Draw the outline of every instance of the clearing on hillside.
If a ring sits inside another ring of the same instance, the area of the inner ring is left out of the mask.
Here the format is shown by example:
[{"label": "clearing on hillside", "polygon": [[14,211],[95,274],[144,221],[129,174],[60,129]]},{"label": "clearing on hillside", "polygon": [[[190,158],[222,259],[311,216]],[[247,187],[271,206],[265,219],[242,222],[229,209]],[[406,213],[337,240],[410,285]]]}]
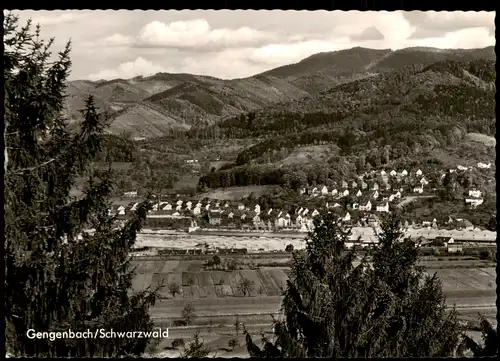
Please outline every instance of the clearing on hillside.
[{"label": "clearing on hillside", "polygon": [[495,147],[496,145],[496,141],[495,137],[479,133],[467,133],[467,139],[471,141],[481,143],[487,146]]},{"label": "clearing on hillside", "polygon": [[229,187],[224,189],[220,188],[211,190],[200,195],[199,194],[199,199],[202,199],[206,197],[211,199],[228,200],[239,200],[245,197],[248,197],[253,192],[257,198],[264,194],[269,190],[271,186],[265,185],[263,186],[257,186],[235,187]]}]

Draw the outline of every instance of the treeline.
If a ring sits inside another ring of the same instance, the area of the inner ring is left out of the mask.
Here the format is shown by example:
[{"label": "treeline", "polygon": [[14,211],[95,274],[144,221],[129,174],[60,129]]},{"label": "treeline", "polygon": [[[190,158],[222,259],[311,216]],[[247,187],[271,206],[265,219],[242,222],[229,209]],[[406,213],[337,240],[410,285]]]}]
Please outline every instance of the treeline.
[{"label": "treeline", "polygon": [[137,149],[135,143],[131,140],[124,137],[112,134],[104,134],[104,140],[101,151],[98,158],[99,161],[124,162],[130,162],[134,161],[136,155]]}]

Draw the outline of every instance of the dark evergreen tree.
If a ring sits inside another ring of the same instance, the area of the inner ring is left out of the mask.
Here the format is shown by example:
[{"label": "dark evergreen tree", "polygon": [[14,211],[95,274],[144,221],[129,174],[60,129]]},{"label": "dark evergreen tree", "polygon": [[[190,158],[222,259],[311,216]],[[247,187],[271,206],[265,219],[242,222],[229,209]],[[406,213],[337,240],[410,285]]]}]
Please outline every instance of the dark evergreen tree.
[{"label": "dark evergreen tree", "polygon": [[[21,29],[17,17],[8,13],[4,20],[5,140],[8,159],[5,175],[5,240],[4,251],[5,273],[4,293],[5,299],[6,351],[16,356],[88,357],[105,356],[140,355],[146,348],[148,340],[137,338],[114,338],[32,339],[27,337],[26,331],[32,329],[38,332],[95,331],[100,329],[120,331],[149,331],[154,326],[147,311],[159,296],[155,289],[132,294],[131,285],[134,274],[130,266],[129,253],[149,207],[147,203],[142,204],[131,221],[124,226],[117,226],[114,218],[108,212],[110,205],[107,199],[112,189],[111,171],[96,171],[91,165],[102,150],[105,119],[97,112],[92,97],[85,103],[84,118],[78,129],[72,131],[62,114],[66,80],[70,70],[70,43],[52,62],[50,50],[52,40],[47,43],[40,39],[40,26],[33,32],[30,21]],[[69,196],[78,176],[87,177],[88,183],[84,195],[78,199]]]},{"label": "dark evergreen tree", "polygon": [[247,349],[251,356],[268,357],[413,357],[449,356],[454,354],[459,343],[460,333],[455,311],[447,312],[441,287],[435,276],[426,276],[416,264],[417,246],[409,239],[404,239],[398,215],[384,221],[379,239],[380,244],[370,261],[364,256],[357,260],[356,249],[346,250],[345,245],[350,236],[350,229],[338,222],[332,214],[323,214],[314,220],[315,228],[306,239],[307,245],[304,252],[294,252],[291,275],[287,285],[282,306],[284,317],[274,322],[274,340],[263,339],[264,345],[263,350],[254,344],[250,336],[246,333]]}]

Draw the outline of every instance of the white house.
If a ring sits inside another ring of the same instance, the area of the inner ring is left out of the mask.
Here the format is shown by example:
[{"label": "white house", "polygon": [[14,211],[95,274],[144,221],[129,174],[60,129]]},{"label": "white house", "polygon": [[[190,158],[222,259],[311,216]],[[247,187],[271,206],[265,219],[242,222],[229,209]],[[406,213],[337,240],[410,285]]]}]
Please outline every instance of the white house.
[{"label": "white house", "polygon": [[421,176],[423,174],[421,170],[419,168],[416,173],[417,176]]},{"label": "white house", "polygon": [[158,204],[154,204],[152,208],[152,211],[156,211],[154,212],[158,211]]},{"label": "white house", "polygon": [[461,165],[458,165],[457,168],[458,170],[465,171],[469,168]]},{"label": "white house", "polygon": [[420,184],[423,186],[428,184],[429,182],[424,178],[426,177],[422,177],[420,181]]},{"label": "white house", "polygon": [[333,196],[336,196],[338,193],[337,189],[333,189],[331,192],[332,197]]},{"label": "white house", "polygon": [[402,176],[407,176],[408,174],[407,170],[405,168],[401,173]]},{"label": "white house", "polygon": [[318,214],[319,216],[319,213],[315,208],[311,215],[313,217],[317,216]]},{"label": "white house", "polygon": [[486,163],[488,164],[480,162],[477,164],[478,168],[483,169],[487,169],[491,168],[491,163]]},{"label": "white house", "polygon": [[275,226],[279,228],[283,228],[286,227],[286,219],[283,217],[278,217],[275,222]]},{"label": "white house", "polygon": [[125,207],[121,206],[119,206],[117,210],[119,215],[125,215]]},{"label": "white house", "polygon": [[478,198],[481,197],[481,191],[479,190],[475,190],[475,189],[473,190],[469,190],[469,196],[472,197]]},{"label": "white house", "polygon": [[239,203],[238,206],[238,210],[244,210],[245,209],[245,205],[241,203]]},{"label": "white house", "polygon": [[234,215],[233,211],[232,213],[231,211],[228,215],[229,220],[230,219],[233,219]]},{"label": "white house", "polygon": [[349,190],[345,189],[347,190],[344,190],[343,195],[344,196],[348,196],[349,194]]},{"label": "white house", "polygon": [[138,196],[138,192],[136,191],[132,191],[130,192],[125,192],[124,195],[125,197],[129,197],[133,198]]},{"label": "white house", "polygon": [[341,205],[337,203],[336,202],[333,206],[333,208],[341,207]]},{"label": "white house", "polygon": [[193,209],[193,214],[195,215],[199,215],[201,212],[201,208],[197,206]]},{"label": "white house", "polygon": [[178,216],[181,214],[178,212],[176,212],[171,215],[173,216]]},{"label": "white house", "polygon": [[303,216],[306,216],[308,214],[309,210],[306,208],[302,213]]},{"label": "white house", "polygon": [[468,204],[473,208],[475,208],[483,203],[485,201],[482,199],[472,198],[468,198],[464,201]]},{"label": "white house", "polygon": [[183,201],[182,200],[178,200],[176,204],[178,205],[182,205],[183,203]]},{"label": "white house", "polygon": [[312,190],[312,195],[317,195],[319,192],[317,187],[314,187]]},{"label": "white house", "polygon": [[321,190],[321,194],[326,195],[328,192],[328,188],[325,186],[323,186]]},{"label": "white house", "polygon": [[361,183],[361,187],[362,189],[366,189],[368,186],[366,182],[362,181]]},{"label": "white house", "polygon": [[359,185],[354,181],[352,181],[351,186],[353,188],[355,188]]},{"label": "white house", "polygon": [[397,172],[394,170],[393,169],[390,173],[391,176],[393,177],[397,175]]},{"label": "white house", "polygon": [[389,205],[386,201],[384,204],[377,205],[376,210],[379,212],[387,212],[385,213],[389,212]]},{"label": "white house", "polygon": [[388,199],[389,202],[393,202],[395,198],[395,195],[393,194],[391,194]]},{"label": "white house", "polygon": [[400,199],[401,197],[401,191],[397,191],[394,195],[395,198]]},{"label": "white house", "polygon": [[371,211],[372,207],[372,205],[369,199],[365,205],[361,205],[359,206],[359,210],[364,211]]},{"label": "white house", "polygon": [[302,188],[299,190],[299,194],[302,195],[306,193],[307,192],[306,188]]},{"label": "white house", "polygon": [[361,190],[358,190],[356,194],[357,197],[361,197],[362,195],[362,194]]},{"label": "white house", "polygon": [[371,190],[378,190],[379,188],[378,182],[377,184],[376,181],[373,185]]},{"label": "white house", "polygon": [[210,206],[210,204],[208,204],[205,206],[205,210],[209,210]]},{"label": "white house", "polygon": [[420,187],[415,187],[413,190],[414,193],[419,193],[419,194],[423,193],[423,189],[422,186],[418,186]]},{"label": "white house", "polygon": [[375,200],[376,199],[379,197],[379,192],[377,191],[375,191],[372,196]]},{"label": "white house", "polygon": [[382,170],[380,173],[381,176],[385,176],[386,174],[385,170]]},{"label": "white house", "polygon": [[297,227],[300,227],[302,224],[302,216],[300,215],[299,214],[296,218],[295,222]]},{"label": "white house", "polygon": [[270,208],[267,213],[268,217],[270,215],[273,209],[271,208]]},{"label": "white house", "polygon": [[246,219],[246,215],[247,214],[243,213],[240,218],[241,220],[245,220]]},{"label": "white house", "polygon": [[172,210],[172,205],[168,203],[167,203],[165,207],[164,206],[163,210]]},{"label": "white house", "polygon": [[227,201],[224,206],[225,208],[229,207],[229,203]]},{"label": "white house", "polygon": [[391,189],[391,185],[388,183],[385,184],[385,189],[388,190],[390,190]]},{"label": "white house", "polygon": [[342,187],[343,189],[348,188],[348,184],[344,179],[342,182]]},{"label": "white house", "polygon": [[347,211],[344,217],[343,216],[343,221],[350,221],[351,219],[351,217],[349,213]]},{"label": "white house", "polygon": [[183,206],[180,205],[176,206],[176,211],[180,211],[182,207]]},{"label": "white house", "polygon": [[254,209],[255,214],[256,213],[260,213],[261,212],[260,205],[257,204]]},{"label": "white house", "polygon": [[359,203],[355,202],[353,203],[352,203],[351,207],[354,211],[355,210],[359,209]]},{"label": "white house", "polygon": [[455,169],[451,169],[450,168],[449,173],[454,173],[457,171]]},{"label": "white house", "polygon": [[193,206],[192,205],[192,203],[193,202],[190,201],[186,202],[186,206],[189,207]]}]

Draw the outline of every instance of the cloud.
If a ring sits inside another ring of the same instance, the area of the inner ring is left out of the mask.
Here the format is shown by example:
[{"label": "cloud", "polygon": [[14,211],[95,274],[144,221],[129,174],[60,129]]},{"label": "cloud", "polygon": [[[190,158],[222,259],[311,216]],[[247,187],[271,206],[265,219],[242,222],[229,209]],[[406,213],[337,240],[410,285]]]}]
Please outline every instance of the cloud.
[{"label": "cloud", "polygon": [[42,14],[36,14],[39,12],[35,12],[35,14],[32,18],[33,24],[38,24],[48,26],[59,25],[67,23],[73,23],[77,21],[83,20],[88,14],[85,12],[72,12],[54,11],[52,12],[45,12]]},{"label": "cloud", "polygon": [[137,38],[135,45],[141,47],[154,47],[184,49],[196,49],[197,51],[208,50],[215,50],[223,48],[261,44],[266,41],[272,40],[275,36],[274,34],[253,29],[249,27],[241,27],[237,29],[222,28],[212,29],[207,21],[203,19],[193,19],[195,20],[178,21],[172,22],[167,24],[159,21],[150,22],[141,29]]},{"label": "cloud", "polygon": [[352,41],[353,40],[366,41],[375,40],[383,40],[385,39],[384,35],[374,26],[371,26],[362,31],[360,34],[351,36]]},{"label": "cloud", "polygon": [[441,12],[429,11],[425,12],[419,11],[412,11],[410,12],[404,12],[403,15],[405,18],[414,29],[414,31],[410,38],[417,39],[441,37],[448,33],[460,30],[474,28],[485,28],[489,30],[493,29],[494,34],[494,24],[495,12],[464,12],[460,11],[452,12]]},{"label": "cloud", "polygon": [[[127,36],[117,33],[114,34],[106,37],[98,42],[98,45],[105,46],[126,46],[130,45],[131,42],[133,42],[133,37]],[[94,43],[90,42],[88,43],[94,46],[95,47],[96,45],[95,41]]]},{"label": "cloud", "polygon": [[155,74],[161,72],[173,72],[173,69],[164,67],[147,60],[141,57],[137,57],[134,61],[130,61],[122,63],[115,69],[106,69],[88,76],[89,80],[98,80],[105,79],[107,80],[119,78],[128,79],[140,75],[146,76]]}]

